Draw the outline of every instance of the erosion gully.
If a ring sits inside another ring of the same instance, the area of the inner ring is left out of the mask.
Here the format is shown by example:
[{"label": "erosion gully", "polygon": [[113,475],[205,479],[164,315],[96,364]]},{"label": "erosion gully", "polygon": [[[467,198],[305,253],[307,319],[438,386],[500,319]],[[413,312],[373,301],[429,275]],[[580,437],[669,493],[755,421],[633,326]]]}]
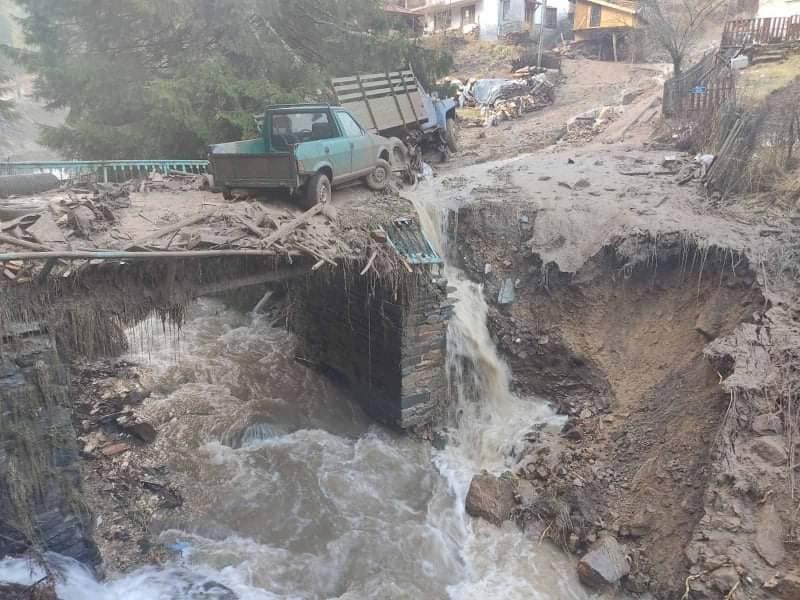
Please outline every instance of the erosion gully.
[{"label": "erosion gully", "polygon": [[[193,308],[178,342],[156,336],[145,351],[129,357],[143,365],[150,389],[156,390],[146,408],[158,419],[169,422],[169,445],[197,450],[172,455],[172,466],[192,480],[190,515],[160,525],[159,540],[174,550],[174,557],[165,566],[147,566],[119,578],[99,582],[81,566],[60,556],[49,557],[64,573],[56,588],[61,600],[348,599],[581,599],[590,597],[575,578],[572,561],[553,546],[529,536],[509,522],[501,528],[465,515],[465,498],[472,476],[483,469],[499,473],[511,466],[524,436],[536,426],[560,427],[561,420],[544,399],[516,397],[509,389],[509,370],[499,355],[486,327],[487,306],[480,288],[449,263],[445,269],[457,303],[448,334],[448,359],[453,395],[445,445],[439,449],[372,424],[342,388],[293,361],[294,338],[284,330],[270,327],[264,316],[238,313],[215,300],[201,300]],[[419,189],[415,203],[429,237],[448,255],[445,238],[447,207]],[[181,424],[171,411],[175,405],[188,402],[213,404],[221,426],[204,429]],[[0,581],[31,584],[42,577],[40,569],[20,560],[0,561]]]}]

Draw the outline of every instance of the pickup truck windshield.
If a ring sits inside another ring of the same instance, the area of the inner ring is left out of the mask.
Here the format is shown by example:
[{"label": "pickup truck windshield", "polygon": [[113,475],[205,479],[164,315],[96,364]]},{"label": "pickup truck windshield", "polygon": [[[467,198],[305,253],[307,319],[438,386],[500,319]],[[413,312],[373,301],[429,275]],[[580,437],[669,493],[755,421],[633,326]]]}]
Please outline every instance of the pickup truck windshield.
[{"label": "pickup truck windshield", "polygon": [[331,121],[327,112],[280,112],[271,115],[271,146],[278,150],[288,150],[290,146],[309,141],[328,139],[336,136],[337,132]]}]

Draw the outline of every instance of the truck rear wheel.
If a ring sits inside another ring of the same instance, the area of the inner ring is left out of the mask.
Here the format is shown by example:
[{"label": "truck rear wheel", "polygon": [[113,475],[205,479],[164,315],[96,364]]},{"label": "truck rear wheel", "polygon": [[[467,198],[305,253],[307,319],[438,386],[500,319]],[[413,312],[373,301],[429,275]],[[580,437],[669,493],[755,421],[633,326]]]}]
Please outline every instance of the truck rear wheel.
[{"label": "truck rear wheel", "polygon": [[332,188],[330,180],[325,173],[317,173],[309,179],[301,193],[298,196],[298,200],[301,207],[307,210],[313,207],[317,204],[326,204],[332,199]]},{"label": "truck rear wheel", "polygon": [[365,177],[365,182],[368,188],[374,191],[383,191],[388,185],[391,177],[392,169],[391,165],[385,159],[379,159],[373,171]]},{"label": "truck rear wheel", "polygon": [[458,152],[459,146],[459,136],[458,125],[454,117],[449,117],[446,121],[446,142],[451,152]]}]

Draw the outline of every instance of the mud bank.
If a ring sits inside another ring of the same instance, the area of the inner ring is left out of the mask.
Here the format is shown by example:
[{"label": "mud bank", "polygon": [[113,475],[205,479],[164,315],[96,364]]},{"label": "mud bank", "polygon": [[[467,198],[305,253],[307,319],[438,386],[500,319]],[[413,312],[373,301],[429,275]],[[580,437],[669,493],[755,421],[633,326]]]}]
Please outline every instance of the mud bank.
[{"label": "mud bank", "polygon": [[[689,589],[693,598],[798,598],[799,591],[797,513],[792,500],[793,433],[797,424],[795,413],[797,373],[788,367],[800,336],[786,306],[765,290],[761,264],[752,264],[745,250],[714,245],[685,231],[649,233],[641,227],[591,245],[597,232],[552,227],[554,216],[527,205],[482,203],[459,210],[457,222],[458,253],[464,267],[476,281],[482,281],[491,309],[488,324],[513,373],[513,384],[520,394],[552,398],[569,418],[559,436],[535,435],[514,471],[532,484],[517,517],[524,527],[536,528],[570,551],[583,555],[603,536],[614,535],[625,547],[631,571],[620,583],[628,591],[678,599]],[[553,257],[568,257],[563,267]]]}]

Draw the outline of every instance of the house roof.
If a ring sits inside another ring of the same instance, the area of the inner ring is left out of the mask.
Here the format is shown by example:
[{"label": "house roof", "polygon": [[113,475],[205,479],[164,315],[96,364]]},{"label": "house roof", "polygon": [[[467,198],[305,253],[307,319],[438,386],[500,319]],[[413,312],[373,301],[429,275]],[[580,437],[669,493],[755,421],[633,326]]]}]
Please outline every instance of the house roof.
[{"label": "house roof", "polygon": [[464,6],[473,5],[477,4],[477,0],[452,0],[445,3],[442,2],[438,3],[427,3],[423,6],[411,9],[412,14],[424,14],[432,12],[436,12]]},{"label": "house roof", "polygon": [[614,9],[623,12],[631,14],[637,14],[638,12],[635,7],[637,3],[629,1],[624,4],[621,2],[613,2],[606,0],[582,0],[590,4],[594,4]]}]

